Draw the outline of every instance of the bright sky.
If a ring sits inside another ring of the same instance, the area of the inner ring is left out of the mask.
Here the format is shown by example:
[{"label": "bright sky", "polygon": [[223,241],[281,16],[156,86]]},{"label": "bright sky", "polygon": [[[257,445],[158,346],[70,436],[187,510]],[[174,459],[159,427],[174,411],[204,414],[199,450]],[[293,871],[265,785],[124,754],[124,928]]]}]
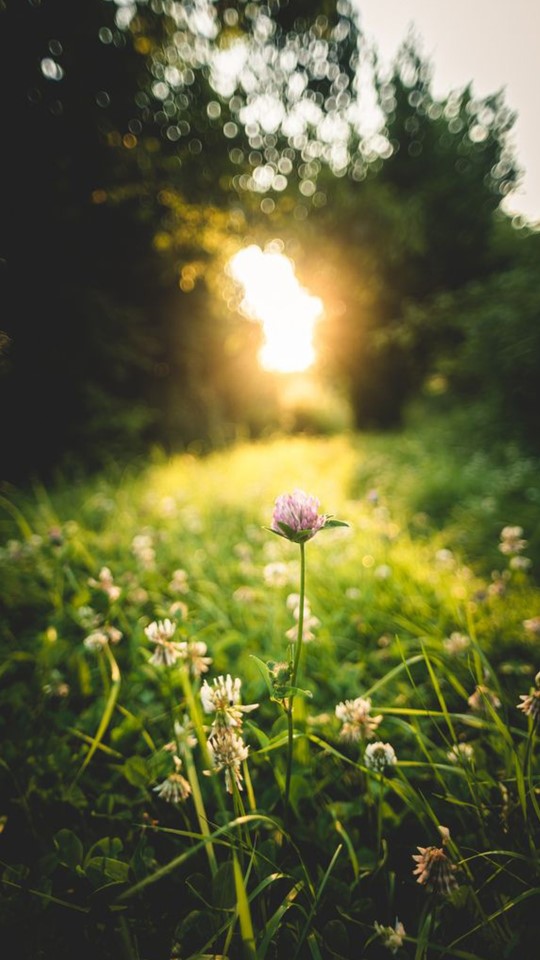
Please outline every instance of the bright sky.
[{"label": "bright sky", "polygon": [[383,61],[388,63],[413,23],[423,42],[423,52],[432,62],[434,69],[434,95],[443,95],[451,89],[461,88],[471,81],[476,95],[484,96],[504,88],[507,105],[518,114],[512,137],[519,166],[523,172],[522,183],[506,203],[507,209],[525,215],[530,221],[540,221],[540,125],[538,119],[538,101],[540,73],[540,1],[533,0],[454,0],[450,3],[442,0],[355,0],[360,10],[362,27],[368,38],[374,41]]}]

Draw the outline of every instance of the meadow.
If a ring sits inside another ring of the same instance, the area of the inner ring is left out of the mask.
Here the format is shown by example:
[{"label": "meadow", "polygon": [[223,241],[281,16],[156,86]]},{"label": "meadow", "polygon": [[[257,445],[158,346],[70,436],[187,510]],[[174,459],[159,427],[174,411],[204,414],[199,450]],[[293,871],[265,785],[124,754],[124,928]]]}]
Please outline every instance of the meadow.
[{"label": "meadow", "polygon": [[[16,945],[11,957],[176,960],[258,958],[467,960],[532,959],[538,951],[540,772],[535,734],[540,707],[540,549],[538,464],[509,446],[487,452],[463,449],[438,426],[394,435],[274,438],[204,455],[194,453],[113,467],[94,478],[17,490],[5,486],[0,495],[2,630],[0,730],[2,928]],[[348,523],[341,528],[326,524],[305,542],[271,532],[275,498],[299,489],[320,500],[320,513]]]}]

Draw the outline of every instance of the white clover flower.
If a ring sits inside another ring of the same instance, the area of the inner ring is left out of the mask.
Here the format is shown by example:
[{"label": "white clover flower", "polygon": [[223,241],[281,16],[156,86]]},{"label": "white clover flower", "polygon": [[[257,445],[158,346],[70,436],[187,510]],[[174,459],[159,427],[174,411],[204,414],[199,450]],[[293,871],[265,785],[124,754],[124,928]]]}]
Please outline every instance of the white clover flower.
[{"label": "white clover flower", "polygon": [[190,795],[192,791],[189,783],[179,772],[173,772],[160,784],[152,788],[163,801],[173,804],[178,804],[184,802]]},{"label": "white clover flower", "polygon": [[110,601],[113,602],[117,600],[121,593],[121,588],[115,585],[111,571],[108,567],[104,566],[101,569],[98,575],[98,579],[90,578],[88,580],[88,585],[96,589],[100,589],[108,596]]},{"label": "white clover flower", "polygon": [[189,609],[186,603],[182,601],[176,601],[169,607],[169,614],[172,616],[178,616],[180,619],[185,620],[188,618]]},{"label": "white clover flower", "polygon": [[532,561],[528,558],[524,556],[520,555],[515,555],[510,558],[509,565],[511,570],[520,571],[524,572],[528,570],[531,566]]},{"label": "white clover flower", "polygon": [[366,747],[364,758],[364,763],[367,768],[379,773],[384,773],[387,768],[393,766],[397,763],[397,758],[394,750],[390,743],[377,742],[371,743]]},{"label": "white clover flower", "polygon": [[206,656],[207,650],[207,644],[201,641],[187,641],[178,645],[182,648],[181,655],[188,665],[191,675],[196,678],[207,672],[209,667],[213,662],[211,657]]},{"label": "white clover flower", "polygon": [[537,721],[540,716],[540,690],[536,689],[527,695],[520,695],[521,703],[517,704],[517,708],[521,710],[526,716],[530,716],[533,720]]},{"label": "white clover flower", "polygon": [[389,579],[392,575],[392,568],[387,564],[381,564],[375,568],[374,573],[374,577],[381,580]]},{"label": "white clover flower", "polygon": [[214,679],[211,687],[205,679],[200,691],[201,700],[205,713],[216,713],[216,718],[212,727],[241,727],[244,713],[250,712],[257,708],[259,704],[244,705],[240,704],[240,695],[241,681],[238,677],[233,680],[230,674],[225,677],[221,676]]},{"label": "white clover flower", "polygon": [[[311,614],[311,607],[307,598],[304,598],[304,615],[302,633],[302,638],[304,642],[308,642],[316,638],[311,628],[317,628],[320,624],[320,620]],[[287,597],[286,604],[288,609],[292,611],[294,619],[298,622],[300,617],[300,596],[296,593],[292,593]],[[293,626],[285,634],[286,638],[291,642],[297,642],[298,628]]]},{"label": "white clover flower", "polygon": [[167,618],[162,621],[154,621],[147,626],[144,631],[147,637],[152,643],[156,644],[156,649],[149,662],[155,665],[173,666],[182,654],[181,644],[172,641],[171,639],[175,632],[176,626],[172,621]]},{"label": "white clover flower", "polygon": [[[192,750],[196,745],[197,741],[192,722],[189,715],[185,714],[181,723],[178,719],[175,720],[174,725],[174,730],[176,741],[180,747],[187,747]],[[172,745],[173,751],[176,749],[176,743],[171,745],[166,745],[166,749],[169,749]]]},{"label": "white clover flower", "polygon": [[[450,894],[457,886],[457,882],[454,876],[457,867],[450,862],[443,849],[432,846],[425,848],[417,847],[419,853],[413,856],[416,866],[412,874],[417,876],[417,883],[424,885],[428,893]],[[443,835],[443,843],[446,841]]]},{"label": "white clover flower", "polygon": [[352,742],[364,739],[372,739],[378,726],[382,720],[382,715],[372,717],[370,713],[371,709],[371,699],[359,697],[354,700],[347,700],[336,705],[335,710],[336,717],[341,720],[343,725],[339,735],[344,739]]},{"label": "white clover flower", "polygon": [[178,569],[173,572],[172,579],[169,584],[169,588],[172,592],[184,594],[189,593],[189,588],[188,575],[186,571],[182,569]]},{"label": "white clover flower", "polygon": [[437,563],[444,567],[449,568],[455,566],[455,559],[454,555],[452,551],[446,548],[442,548],[436,552],[435,557]]},{"label": "white clover flower", "polygon": [[96,652],[103,649],[108,643],[108,635],[102,630],[95,631],[86,637],[83,642],[86,649]]},{"label": "white clover flower", "polygon": [[457,655],[467,649],[470,645],[470,639],[468,635],[455,631],[448,637],[443,640],[443,646],[447,653],[451,655]]},{"label": "white clover flower", "polygon": [[475,690],[468,699],[468,704],[471,709],[477,712],[480,712],[486,709],[486,702],[489,702],[494,709],[498,709],[501,705],[501,702],[497,695],[484,684],[481,684],[476,686]]},{"label": "white clover flower", "polygon": [[454,745],[447,753],[447,757],[450,762],[456,764],[469,764],[473,762],[474,758],[474,749],[472,745],[464,742],[461,742]]},{"label": "white clover flower", "polygon": [[382,941],[382,945],[388,948],[394,955],[403,944],[406,933],[403,923],[396,918],[395,926],[393,928],[389,926],[384,926],[375,921],[374,925],[376,932]]},{"label": "white clover flower", "polygon": [[279,561],[275,561],[265,565],[263,569],[263,577],[266,584],[275,587],[281,587],[286,585],[289,580],[289,567],[284,563]]},{"label": "white clover flower", "polygon": [[257,594],[254,588],[248,585],[242,585],[235,590],[233,594],[233,600],[238,603],[243,604],[251,604],[256,598]]},{"label": "white clover flower", "polygon": [[154,568],[155,564],[155,551],[152,538],[149,534],[138,534],[133,538],[131,546],[132,551],[137,560],[144,568],[149,570]]},{"label": "white clover flower", "polygon": [[225,771],[225,783],[227,792],[233,794],[233,783],[235,783],[239,790],[243,789],[242,782],[241,763],[247,759],[249,750],[242,738],[227,727],[218,727],[208,740],[208,748],[212,763],[212,770],[207,773]]},{"label": "white clover flower", "polygon": [[514,555],[520,553],[527,546],[527,541],[522,538],[523,534],[523,527],[515,525],[513,526],[505,526],[502,530],[500,536],[499,550],[505,555]]}]

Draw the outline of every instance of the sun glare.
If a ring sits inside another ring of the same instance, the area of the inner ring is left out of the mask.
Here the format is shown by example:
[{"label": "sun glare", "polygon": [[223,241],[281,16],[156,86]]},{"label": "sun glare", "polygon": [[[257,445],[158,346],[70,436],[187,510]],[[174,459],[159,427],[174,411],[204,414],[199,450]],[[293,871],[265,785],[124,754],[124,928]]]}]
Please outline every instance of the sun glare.
[{"label": "sun glare", "polygon": [[317,297],[310,295],[299,283],[295,275],[293,262],[283,254],[274,250],[263,251],[256,245],[250,245],[237,253],[229,263],[229,270],[233,278],[243,287],[244,297],[241,303],[241,310],[251,318],[260,322],[263,329],[264,342],[259,354],[260,363],[266,370],[284,373],[300,372],[308,369],[315,360],[313,338],[315,325],[323,311],[322,301]]}]

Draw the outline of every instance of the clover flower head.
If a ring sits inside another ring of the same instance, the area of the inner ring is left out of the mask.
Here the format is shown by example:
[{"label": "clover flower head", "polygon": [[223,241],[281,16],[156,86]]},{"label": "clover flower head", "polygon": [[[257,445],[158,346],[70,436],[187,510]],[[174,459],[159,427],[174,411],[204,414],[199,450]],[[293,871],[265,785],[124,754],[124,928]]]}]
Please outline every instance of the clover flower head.
[{"label": "clover flower head", "polygon": [[182,644],[174,642],[171,639],[175,632],[176,626],[170,619],[167,618],[162,621],[154,621],[147,626],[144,631],[150,642],[156,644],[156,649],[149,662],[155,665],[160,665],[173,666],[182,654]]},{"label": "clover flower head", "polygon": [[191,787],[188,781],[176,770],[168,776],[162,783],[153,788],[153,789],[162,800],[172,804],[178,804],[185,801],[191,794]]},{"label": "clover flower head", "polygon": [[371,716],[371,699],[359,697],[354,700],[347,700],[338,704],[335,708],[336,717],[341,720],[343,725],[339,735],[344,739],[352,742],[364,739],[372,739],[382,719],[382,715]]},{"label": "clover flower head", "polygon": [[83,642],[86,649],[96,652],[102,650],[108,643],[108,637],[104,630],[96,630],[86,637]]},{"label": "clover flower head", "polygon": [[382,945],[388,948],[394,955],[403,944],[406,933],[403,923],[396,918],[395,927],[384,926],[376,921],[374,925],[376,932],[382,941]]},{"label": "clover flower head", "polygon": [[169,588],[172,592],[184,594],[189,593],[188,573],[183,569],[178,569],[173,572],[172,579],[169,584]]},{"label": "clover flower head", "polygon": [[150,570],[154,568],[155,564],[155,551],[152,538],[149,534],[142,533],[135,536],[132,541],[131,548],[134,555],[143,568]]},{"label": "clover flower head", "polygon": [[452,747],[447,753],[447,757],[450,762],[456,764],[469,764],[473,762],[474,756],[474,749],[471,744],[464,742],[459,742]]},{"label": "clover flower head", "polygon": [[378,741],[369,744],[366,748],[364,756],[364,762],[367,768],[378,773],[384,773],[388,767],[394,766],[397,762],[397,758],[394,750],[391,744]]},{"label": "clover flower head", "polygon": [[523,621],[523,626],[526,631],[534,635],[540,635],[540,616],[534,616],[534,617],[527,619]]},{"label": "clover flower head", "polygon": [[536,689],[528,695],[520,695],[521,703],[517,704],[517,708],[521,710],[526,716],[530,716],[536,722],[540,716],[540,689]]},{"label": "clover flower head", "polygon": [[319,500],[299,489],[295,489],[292,494],[283,494],[276,499],[272,519],[271,529],[279,535],[293,542],[302,543],[312,538],[318,531],[324,527],[327,521],[327,516],[318,514]]},{"label": "clover flower head", "polygon": [[213,727],[241,727],[244,713],[248,713],[257,708],[259,704],[241,705],[240,698],[241,679],[237,678],[233,679],[229,673],[226,677],[220,676],[214,679],[211,687],[205,679],[200,691],[201,700],[205,713],[216,713]]},{"label": "clover flower head", "polygon": [[523,527],[514,525],[512,526],[505,526],[502,530],[500,536],[499,550],[505,555],[513,556],[520,553],[527,546],[527,541],[523,539]]},{"label": "clover flower head", "polygon": [[473,711],[480,712],[485,711],[488,703],[495,709],[500,708],[501,702],[497,695],[484,684],[478,684],[468,700],[468,705]]},{"label": "clover flower head", "polygon": [[178,645],[183,648],[181,654],[189,666],[190,673],[196,678],[207,672],[213,661],[211,657],[206,656],[207,650],[207,644],[201,641],[190,641]]},{"label": "clover flower head", "polygon": [[455,631],[443,640],[443,646],[447,653],[451,655],[457,655],[467,649],[470,645],[470,639],[468,635]]},{"label": "clover flower head", "polygon": [[418,846],[419,853],[413,856],[416,866],[412,874],[417,876],[417,883],[424,885],[429,893],[448,895],[458,886],[454,875],[457,868],[451,863],[443,849],[432,846],[425,848]]},{"label": "clover flower head", "polygon": [[121,593],[121,588],[115,585],[111,571],[108,567],[104,566],[101,569],[98,575],[98,579],[90,578],[88,580],[88,585],[96,589],[102,590],[109,598],[110,601],[113,602],[118,599]]},{"label": "clover flower head", "polygon": [[242,737],[236,734],[228,727],[218,727],[208,740],[208,748],[212,763],[212,770],[206,773],[225,771],[225,785],[228,793],[233,793],[233,783],[235,783],[239,790],[243,789],[242,782],[241,763],[248,758],[249,749],[244,742]]},{"label": "clover flower head", "polygon": [[267,585],[275,587],[281,587],[286,585],[289,580],[289,568],[285,563],[278,561],[274,561],[265,565],[263,572],[264,581]]},{"label": "clover flower head", "polygon": [[[177,718],[174,723],[174,731],[176,740],[179,746],[183,748],[187,747],[191,749],[196,746],[197,740],[194,734],[193,724],[188,714],[185,714],[182,719],[182,723]],[[176,749],[176,744],[172,744],[172,750]]]},{"label": "clover flower head", "polygon": [[524,572],[530,569],[532,562],[529,558],[522,555],[515,555],[510,558],[509,565],[510,569],[516,571]]}]

